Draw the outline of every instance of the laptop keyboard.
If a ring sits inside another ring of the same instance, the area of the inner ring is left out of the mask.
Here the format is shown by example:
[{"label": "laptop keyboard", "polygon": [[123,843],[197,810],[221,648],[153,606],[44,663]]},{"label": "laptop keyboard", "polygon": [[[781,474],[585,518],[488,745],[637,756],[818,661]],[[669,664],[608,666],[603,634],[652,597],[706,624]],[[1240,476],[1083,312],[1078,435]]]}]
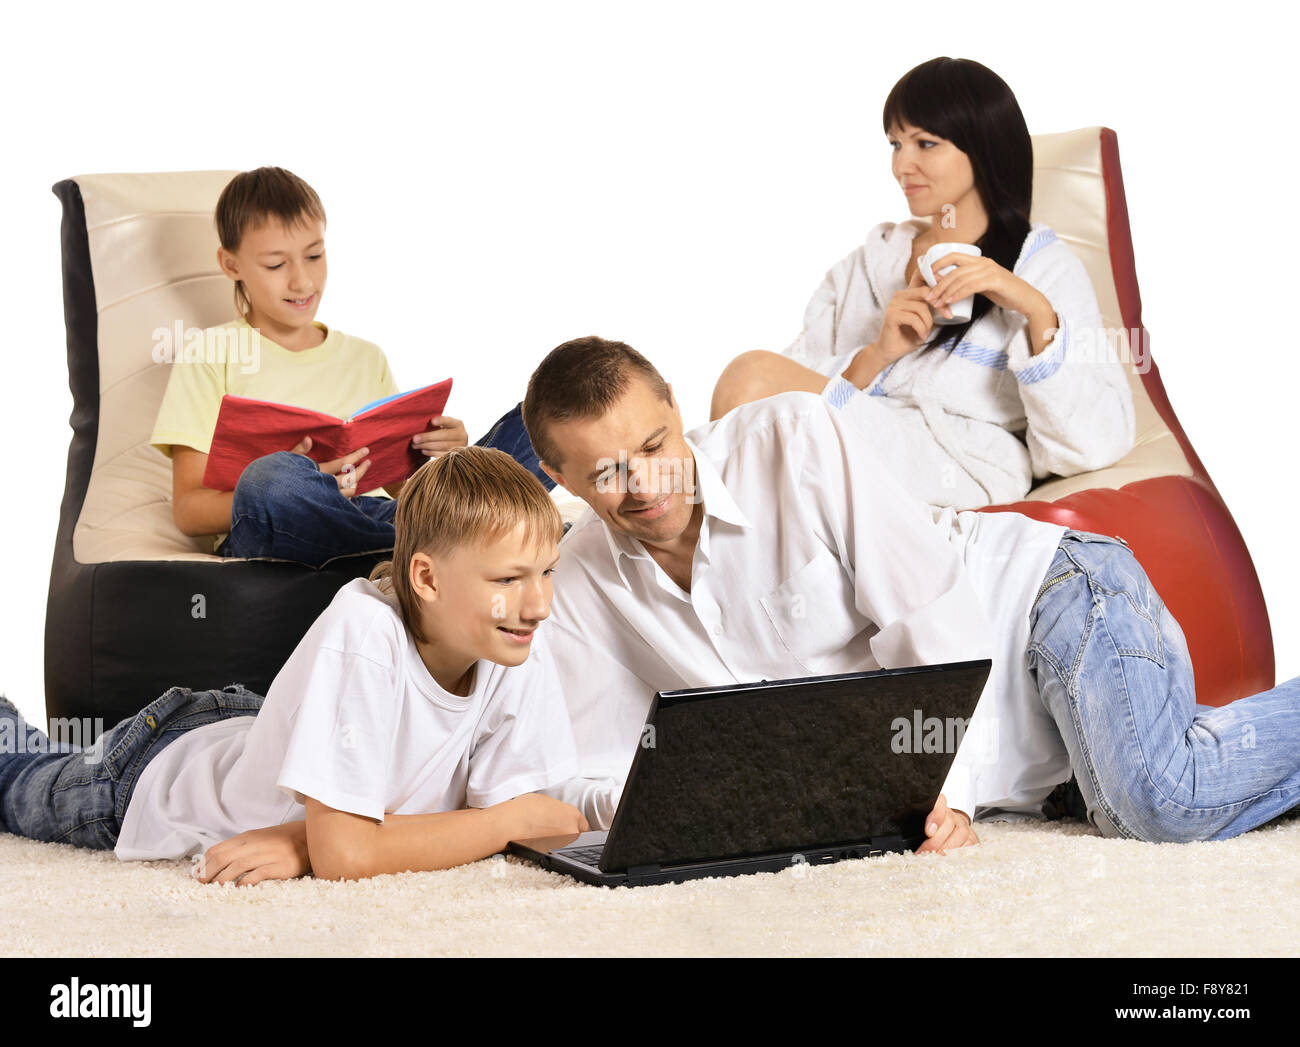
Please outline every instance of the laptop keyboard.
[{"label": "laptop keyboard", "polygon": [[603,850],[603,845],[599,846],[570,848],[561,851],[565,856],[573,859],[583,864],[598,867],[600,857]]}]

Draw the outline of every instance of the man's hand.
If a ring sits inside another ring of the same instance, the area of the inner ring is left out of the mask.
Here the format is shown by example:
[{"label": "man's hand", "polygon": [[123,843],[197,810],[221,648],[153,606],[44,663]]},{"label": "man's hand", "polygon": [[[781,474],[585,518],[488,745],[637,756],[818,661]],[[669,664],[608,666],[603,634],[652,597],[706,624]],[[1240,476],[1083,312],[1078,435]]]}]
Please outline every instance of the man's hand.
[{"label": "man's hand", "polygon": [[251,886],[264,880],[297,878],[311,873],[305,820],[245,832],[212,847],[197,861],[194,871],[196,879],[204,883],[235,883],[239,886]]},{"label": "man's hand", "polygon": [[917,853],[928,852],[944,852],[948,849],[978,844],[979,840],[972,827],[968,816],[962,812],[948,809],[945,796],[940,794],[935,806],[926,819],[925,832],[928,839],[917,849]]},{"label": "man's hand", "polygon": [[411,441],[413,447],[427,457],[437,457],[456,447],[468,446],[468,437],[466,427],[462,421],[446,416],[439,415],[431,419],[434,430],[416,434]]}]

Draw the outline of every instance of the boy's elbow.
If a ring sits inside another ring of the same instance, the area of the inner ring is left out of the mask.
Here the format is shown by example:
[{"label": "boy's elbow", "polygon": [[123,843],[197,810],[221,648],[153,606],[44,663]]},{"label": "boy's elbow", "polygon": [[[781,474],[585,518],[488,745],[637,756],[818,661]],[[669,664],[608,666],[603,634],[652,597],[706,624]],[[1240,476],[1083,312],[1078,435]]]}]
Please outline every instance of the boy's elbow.
[{"label": "boy's elbow", "polygon": [[183,534],[189,537],[200,537],[206,534],[210,533],[197,524],[183,501],[173,501],[173,519],[176,526]]},{"label": "boy's elbow", "polygon": [[337,881],[353,881],[366,878],[369,874],[361,870],[353,863],[345,860],[327,861],[318,861],[313,856],[312,863],[312,876],[317,879]]},{"label": "boy's elbow", "polygon": [[367,867],[363,849],[334,843],[313,848],[309,841],[309,848],[313,877],[320,879],[341,881],[365,879],[375,874]]},{"label": "boy's elbow", "polygon": [[358,815],[346,813],[333,809],[308,796],[305,803],[306,813],[305,821],[308,853],[313,877],[326,880],[355,880],[374,875],[374,870],[369,867],[375,853],[380,824]]},{"label": "boy's elbow", "polygon": [[192,530],[192,525],[181,501],[173,500],[173,510],[172,514],[175,525],[181,533],[187,536],[193,537],[195,536]]},{"label": "boy's elbow", "polygon": [[228,512],[222,512],[204,500],[200,492],[189,492],[173,496],[172,509],[173,520],[177,528],[183,534],[190,537],[202,537],[216,534],[229,528]]}]

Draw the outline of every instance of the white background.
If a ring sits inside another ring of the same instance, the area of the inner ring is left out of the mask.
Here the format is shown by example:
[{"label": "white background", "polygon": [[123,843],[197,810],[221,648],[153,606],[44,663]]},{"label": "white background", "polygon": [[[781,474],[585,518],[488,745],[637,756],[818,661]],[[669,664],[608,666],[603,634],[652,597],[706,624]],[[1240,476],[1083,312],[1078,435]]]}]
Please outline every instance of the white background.
[{"label": "white background", "polygon": [[1266,590],[1281,681],[1300,674],[1300,596],[1285,539],[1295,507],[1296,329],[1293,235],[1296,212],[1295,24],[1278,24],[1282,5],[931,3],[399,5],[374,1],[362,4],[64,4],[7,15],[1,200],[9,208],[1,260],[7,332],[0,412],[8,469],[0,545],[5,568],[0,686],[32,720],[43,719],[43,614],[69,434],[57,205],[49,186],[78,173],[287,166],[315,186],[328,210],[329,286],[318,318],[382,346],[403,388],[455,376],[453,405],[474,439],[521,394],[530,369],[556,343],[591,332],[627,341],[647,354],[676,387],[688,427],[706,420],[712,383],[728,359],[747,348],[781,349],[798,331],[805,302],[825,272],[877,222],[907,217],[879,120],[887,90],[910,67],[940,54],[983,61],[1012,85],[1034,134],[1105,124],[1118,132],[1147,327],[1171,402],[1243,532]]}]

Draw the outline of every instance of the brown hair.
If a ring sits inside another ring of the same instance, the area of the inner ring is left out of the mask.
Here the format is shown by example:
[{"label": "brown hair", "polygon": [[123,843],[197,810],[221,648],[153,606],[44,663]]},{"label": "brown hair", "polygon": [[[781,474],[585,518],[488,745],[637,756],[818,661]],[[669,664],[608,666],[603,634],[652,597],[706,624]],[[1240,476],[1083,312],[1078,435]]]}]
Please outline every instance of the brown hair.
[{"label": "brown hair", "polygon": [[526,544],[557,543],[564,532],[559,511],[539,479],[509,455],[497,449],[471,446],[459,447],[426,462],[405,482],[399,497],[394,523],[396,532],[394,559],[377,565],[369,577],[381,590],[395,592],[406,628],[421,642],[430,642],[423,629],[420,601],[410,585],[410,564],[415,553],[444,554],[467,544],[484,545],[500,539],[522,525]]},{"label": "brown hair", "polygon": [[[246,231],[274,217],[289,227],[309,219],[326,222],[325,211],[317,194],[305,181],[287,170],[277,167],[261,167],[235,176],[224,188],[217,202],[214,218],[221,246],[231,252],[237,251]],[[234,293],[236,310],[240,316],[246,316],[252,306],[242,281],[236,281]]]},{"label": "brown hair", "polygon": [[625,392],[632,374],[638,374],[647,381],[658,396],[671,405],[673,400],[667,384],[658,371],[644,356],[624,343],[588,336],[567,342],[553,349],[531,375],[522,409],[524,424],[539,459],[556,470],[562,467],[559,450],[550,440],[548,428],[552,423],[601,417]]}]

